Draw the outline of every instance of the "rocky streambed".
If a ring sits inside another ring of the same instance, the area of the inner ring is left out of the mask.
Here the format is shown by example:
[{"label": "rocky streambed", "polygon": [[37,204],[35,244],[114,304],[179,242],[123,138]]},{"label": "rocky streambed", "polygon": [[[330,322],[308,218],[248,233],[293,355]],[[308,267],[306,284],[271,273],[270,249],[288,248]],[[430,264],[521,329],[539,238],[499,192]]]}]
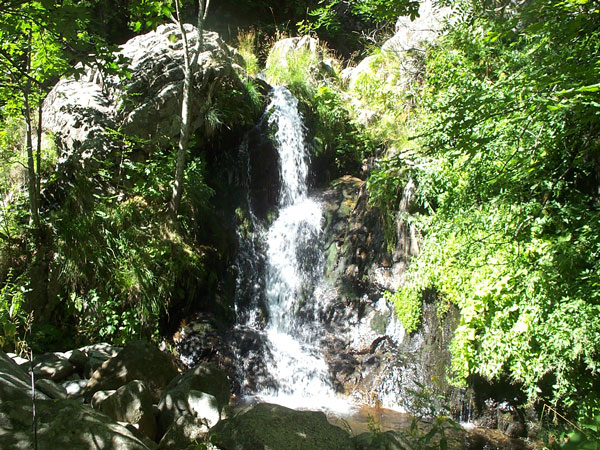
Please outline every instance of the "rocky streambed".
[{"label": "rocky streambed", "polygon": [[[274,404],[262,403],[232,408],[231,383],[226,373],[209,362],[202,362],[180,374],[171,355],[146,342],[138,341],[121,348],[105,344],[96,344],[65,352],[43,354],[30,361],[0,351],[0,449],[56,449],[181,449],[208,448],[225,449],[396,449],[413,448],[410,435],[401,430],[401,423],[383,419],[381,410],[373,410],[367,414],[344,418],[329,416],[321,411],[298,411]],[[494,440],[480,433],[453,430],[449,441],[454,448],[526,448],[520,443],[506,438]],[[431,425],[423,424],[423,430],[431,430]],[[35,388],[32,394],[32,378]],[[363,433],[366,424],[369,431]]]}]

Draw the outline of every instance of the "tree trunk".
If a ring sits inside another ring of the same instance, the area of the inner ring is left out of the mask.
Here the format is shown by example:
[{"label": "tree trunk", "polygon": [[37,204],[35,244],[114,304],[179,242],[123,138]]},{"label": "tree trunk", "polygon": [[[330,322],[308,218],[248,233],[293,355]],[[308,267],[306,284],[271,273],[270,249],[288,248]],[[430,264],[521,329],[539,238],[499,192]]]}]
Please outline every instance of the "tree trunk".
[{"label": "tree trunk", "polygon": [[175,2],[177,14],[177,23],[181,31],[184,47],[184,82],[182,100],[180,134],[177,149],[177,157],[175,178],[174,180],[170,205],[170,211],[174,219],[176,219],[184,188],[184,183],[187,147],[189,142],[190,130],[190,101],[193,77],[197,64],[199,56],[204,51],[203,30],[204,22],[208,8],[208,2],[205,4],[204,0],[199,0],[197,22],[198,38],[197,49],[191,56],[189,45],[183,24],[180,17],[179,10],[178,1]]}]

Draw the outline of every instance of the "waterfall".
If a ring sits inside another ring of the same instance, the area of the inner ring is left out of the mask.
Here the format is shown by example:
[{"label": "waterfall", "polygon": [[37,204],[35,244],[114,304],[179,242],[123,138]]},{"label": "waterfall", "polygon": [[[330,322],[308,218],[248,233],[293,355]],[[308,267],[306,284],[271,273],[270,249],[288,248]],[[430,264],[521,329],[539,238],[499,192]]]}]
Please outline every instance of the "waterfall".
[{"label": "waterfall", "polygon": [[299,112],[297,99],[284,87],[274,87],[268,111],[269,125],[276,130],[274,138],[279,157],[279,172],[280,186],[277,217],[266,231],[265,298],[268,316],[268,323],[264,331],[270,357],[266,364],[270,377],[275,381],[265,386],[258,386],[254,395],[262,401],[278,403],[295,408],[310,408],[347,409],[346,403],[338,399],[329,380],[328,368],[318,345],[319,331],[306,317],[298,318],[299,310],[307,311],[306,304],[313,301],[311,287],[319,276],[322,258],[319,249],[322,215],[322,205],[318,200],[309,197],[307,179],[310,159],[305,142],[305,129]]}]

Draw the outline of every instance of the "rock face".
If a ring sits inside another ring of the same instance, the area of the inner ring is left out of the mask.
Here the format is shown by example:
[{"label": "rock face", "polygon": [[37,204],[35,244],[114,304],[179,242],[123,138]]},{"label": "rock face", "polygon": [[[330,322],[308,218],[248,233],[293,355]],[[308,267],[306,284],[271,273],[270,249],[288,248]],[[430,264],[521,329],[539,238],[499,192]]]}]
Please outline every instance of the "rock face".
[{"label": "rock face", "polygon": [[305,450],[337,449],[344,450],[352,449],[353,445],[348,434],[340,428],[330,424],[323,412],[297,411],[277,405],[263,403],[254,406],[241,412],[229,419],[224,420],[211,429],[211,437],[219,448],[224,450],[245,449],[265,450],[270,449]]},{"label": "rock face", "polygon": [[143,380],[151,393],[153,401],[158,402],[162,393],[173,378],[177,375],[177,371],[170,357],[151,344],[143,341],[137,341],[129,344],[116,356],[106,361],[93,374],[82,394],[88,399],[96,392],[102,390],[116,389],[129,382],[135,380]]},{"label": "rock face", "polygon": [[420,3],[419,12],[419,17],[411,21],[409,17],[400,17],[396,24],[394,36],[383,45],[383,50],[392,51],[398,53],[414,50],[424,50],[427,44],[432,43],[438,36],[444,26],[444,22],[451,12],[451,8],[446,7],[442,8],[438,7],[433,0],[426,0]]},{"label": "rock face", "polygon": [[[180,99],[183,81],[183,44],[178,28],[173,25],[161,25],[156,30],[128,41],[121,49],[117,57],[128,60],[128,77],[105,75],[90,69],[77,80],[72,78],[60,80],[44,101],[44,119],[45,131],[53,135],[60,151],[57,173],[76,173],[82,169],[93,168],[100,161],[116,157],[117,153],[124,148],[121,136],[126,135],[161,145],[167,143],[179,133]],[[235,55],[216,33],[204,32],[204,51],[199,57],[198,68],[193,80],[191,133],[204,124],[205,114],[212,104],[212,98],[216,87],[220,85],[240,85],[234,67],[238,67]],[[195,45],[197,33],[194,27],[186,25],[185,30],[191,46]]]}]

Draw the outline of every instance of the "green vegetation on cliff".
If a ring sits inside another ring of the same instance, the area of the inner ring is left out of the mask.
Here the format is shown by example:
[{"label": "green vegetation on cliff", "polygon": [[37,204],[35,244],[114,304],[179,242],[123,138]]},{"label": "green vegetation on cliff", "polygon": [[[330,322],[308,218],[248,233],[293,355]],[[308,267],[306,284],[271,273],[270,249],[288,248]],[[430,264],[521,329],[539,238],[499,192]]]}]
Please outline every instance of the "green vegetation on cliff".
[{"label": "green vegetation on cliff", "polygon": [[600,12],[594,2],[537,0],[521,4],[506,4],[502,9],[489,2],[461,1],[444,36],[427,51],[422,94],[414,115],[423,125],[411,127],[416,138],[408,147],[399,142],[390,160],[372,178],[374,201],[396,212],[398,197],[385,194],[396,191],[400,179],[409,175],[416,181],[420,215],[409,219],[417,223],[423,235],[422,253],[412,264],[405,291],[416,292],[432,288],[461,309],[461,321],[452,343],[454,380],[462,384],[474,373],[493,380],[505,380],[522,387],[530,402],[547,403],[577,417],[590,419],[600,412],[598,373],[600,365],[600,235],[599,186],[598,167],[600,160],[600,76]]}]

